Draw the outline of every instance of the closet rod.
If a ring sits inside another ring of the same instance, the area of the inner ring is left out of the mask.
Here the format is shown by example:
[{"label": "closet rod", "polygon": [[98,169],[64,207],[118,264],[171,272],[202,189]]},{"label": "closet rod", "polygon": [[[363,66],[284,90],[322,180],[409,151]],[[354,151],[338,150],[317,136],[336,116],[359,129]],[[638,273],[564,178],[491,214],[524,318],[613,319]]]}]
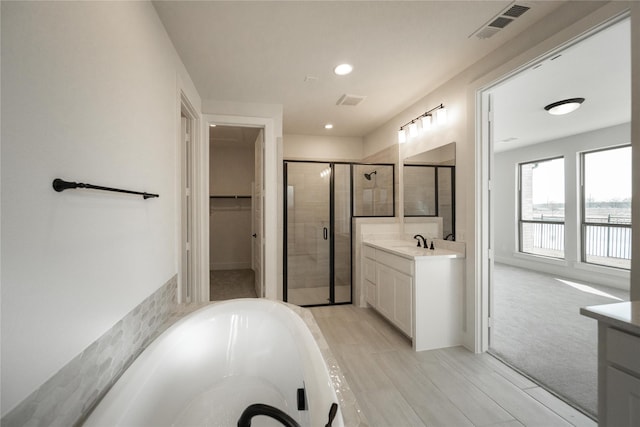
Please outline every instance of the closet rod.
[{"label": "closet rod", "polygon": [[210,198],[219,199],[223,199],[221,198],[228,199],[226,198],[237,199],[250,199],[251,197],[252,196],[240,195],[229,195],[227,196],[219,195],[217,196],[210,196]]},{"label": "closet rod", "polygon": [[60,192],[69,189],[83,188],[92,189],[115,192],[130,194],[141,195],[145,199],[152,198],[156,198],[160,196],[157,194],[149,194],[151,193],[133,191],[114,188],[93,185],[89,184],[73,182],[65,181],[59,178],[55,178],[53,182],[53,187],[55,191]]}]

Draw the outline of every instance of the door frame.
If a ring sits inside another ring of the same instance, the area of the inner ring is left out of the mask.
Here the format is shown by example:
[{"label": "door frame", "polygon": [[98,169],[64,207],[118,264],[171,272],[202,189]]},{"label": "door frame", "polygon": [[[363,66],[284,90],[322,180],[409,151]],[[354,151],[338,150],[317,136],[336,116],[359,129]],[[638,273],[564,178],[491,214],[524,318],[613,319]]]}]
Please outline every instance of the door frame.
[{"label": "door frame", "polygon": [[491,138],[491,116],[489,110],[489,94],[492,89],[522,72],[555,56],[559,53],[618,22],[630,17],[630,10],[627,5],[610,4],[595,12],[586,19],[553,36],[470,85],[467,93],[468,97],[469,117],[476,118],[469,123],[473,128],[469,133],[475,136],[476,145],[475,152],[475,242],[474,249],[476,254],[474,267],[475,273],[474,281],[473,306],[469,313],[473,315],[473,336],[467,339],[468,346],[476,352],[485,352],[489,349],[490,318],[491,310],[490,293],[492,288],[491,277],[491,266],[493,262],[493,234],[491,209],[492,201],[490,178],[492,174],[493,160],[493,150]]},{"label": "door frame", "polygon": [[[282,231],[283,239],[282,257],[283,271],[282,291],[283,301],[288,301],[288,276],[287,272],[288,264],[288,240],[287,235],[288,231],[287,222],[288,196],[287,191],[287,163],[295,163],[328,164],[331,171],[329,185],[329,221],[330,227],[328,239],[329,241],[329,257],[330,261],[329,282],[329,304],[315,304],[303,305],[307,307],[353,304],[353,292],[354,288],[353,279],[353,226],[352,222],[353,218],[353,165],[357,163],[344,161],[304,160],[298,160],[282,159],[283,171],[283,177],[282,181],[283,189],[283,227]],[[348,302],[335,302],[335,255],[336,251],[335,246],[335,165],[347,165],[349,168],[349,222],[350,232],[349,245],[350,249],[349,253],[350,297]]]},{"label": "door frame", "polygon": [[[264,229],[263,233],[264,249],[262,259],[262,285],[264,292],[264,297],[270,299],[278,299],[278,251],[278,183],[277,140],[275,132],[275,123],[272,118],[210,114],[203,114],[202,127],[202,135],[208,135],[210,124],[243,127],[263,128],[264,152],[262,160],[263,170],[264,205],[263,216]],[[207,251],[203,263],[207,271],[207,278],[209,273],[209,211],[208,207],[209,193],[209,144],[202,144],[203,151],[201,152],[199,177],[203,184],[202,200],[206,200],[206,208],[200,211],[203,222],[201,231],[206,238]],[[206,280],[206,294],[209,295],[209,280]],[[201,285],[201,293],[205,293],[203,281]]]},{"label": "door frame", "polygon": [[[208,247],[203,246],[201,215],[202,203],[200,195],[202,191],[202,182],[199,178],[200,163],[198,159],[202,157],[203,146],[200,129],[201,125],[201,117],[183,90],[179,90],[178,97],[179,104],[177,134],[177,191],[176,198],[180,202],[176,203],[177,216],[180,220],[177,225],[178,257],[177,255],[178,272],[177,303],[209,301],[209,274],[202,261],[208,258]],[[183,211],[183,181],[184,165],[187,159],[190,163],[190,180],[191,184],[190,213],[188,219]],[[186,118],[190,131],[191,150],[189,159],[184,158],[182,127],[182,117]],[[192,231],[190,248],[191,254],[189,266],[185,265],[184,231],[187,220],[191,221]],[[186,284],[182,281],[187,270],[191,272],[191,282],[189,291],[185,288]]]}]

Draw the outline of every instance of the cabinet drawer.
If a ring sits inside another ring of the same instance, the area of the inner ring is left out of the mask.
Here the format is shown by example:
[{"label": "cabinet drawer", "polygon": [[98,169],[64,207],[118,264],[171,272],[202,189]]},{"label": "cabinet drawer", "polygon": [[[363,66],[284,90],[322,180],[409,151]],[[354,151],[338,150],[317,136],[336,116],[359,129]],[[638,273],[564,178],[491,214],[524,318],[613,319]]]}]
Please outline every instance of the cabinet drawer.
[{"label": "cabinet drawer", "polygon": [[365,258],[369,258],[374,259],[376,258],[376,249],[366,245],[363,245],[363,254]]},{"label": "cabinet drawer", "polygon": [[376,276],[376,262],[368,258],[365,258],[363,262],[363,270],[364,278],[369,281],[375,283],[373,284],[377,283]]},{"label": "cabinet drawer", "polygon": [[377,251],[376,258],[378,262],[388,266],[396,270],[411,276],[413,275],[413,261],[405,258],[382,251]]},{"label": "cabinet drawer", "polygon": [[612,328],[607,328],[607,360],[624,368],[632,371],[636,373],[640,376],[640,357],[637,356],[640,354],[640,337],[623,332]]}]

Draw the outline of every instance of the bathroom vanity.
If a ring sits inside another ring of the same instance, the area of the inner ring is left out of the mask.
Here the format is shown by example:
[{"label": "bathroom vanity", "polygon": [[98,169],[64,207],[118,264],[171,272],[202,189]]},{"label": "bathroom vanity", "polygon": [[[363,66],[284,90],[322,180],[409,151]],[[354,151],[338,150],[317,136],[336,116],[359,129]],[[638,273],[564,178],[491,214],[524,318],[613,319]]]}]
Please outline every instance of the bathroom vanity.
[{"label": "bathroom vanity", "polygon": [[396,240],[363,241],[361,255],[365,301],[412,340],[414,350],[419,351],[453,346],[461,344],[462,324],[462,301],[464,253],[446,249],[440,249],[436,242],[436,249],[432,250],[414,246],[416,241]]},{"label": "bathroom vanity", "polygon": [[581,314],[598,320],[598,426],[639,426],[640,420],[640,301],[633,301],[587,307],[580,310]]}]

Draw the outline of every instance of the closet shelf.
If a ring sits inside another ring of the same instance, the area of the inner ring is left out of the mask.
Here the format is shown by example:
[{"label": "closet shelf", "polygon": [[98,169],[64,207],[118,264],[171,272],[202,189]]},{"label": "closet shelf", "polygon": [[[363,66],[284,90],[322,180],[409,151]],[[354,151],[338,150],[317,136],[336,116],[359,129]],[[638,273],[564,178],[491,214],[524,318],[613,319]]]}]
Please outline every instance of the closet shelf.
[{"label": "closet shelf", "polygon": [[249,195],[210,195],[210,199],[249,199],[252,197]]}]

